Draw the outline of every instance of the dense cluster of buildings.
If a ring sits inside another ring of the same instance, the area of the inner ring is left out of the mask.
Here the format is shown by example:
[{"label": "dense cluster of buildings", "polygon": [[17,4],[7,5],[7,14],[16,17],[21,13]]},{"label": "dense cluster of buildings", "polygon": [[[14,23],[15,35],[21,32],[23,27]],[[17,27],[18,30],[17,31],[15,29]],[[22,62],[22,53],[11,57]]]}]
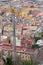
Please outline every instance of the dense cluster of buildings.
[{"label": "dense cluster of buildings", "polygon": [[[38,0],[39,1],[35,0],[30,0],[32,1],[28,0],[24,0],[20,1],[22,0],[16,0],[18,1],[14,0],[10,2],[4,2],[4,4],[1,0],[0,5],[0,60],[4,54],[6,57],[12,55],[13,59],[14,57],[14,46],[15,48],[14,44],[16,43],[16,52],[18,56],[21,56],[19,57],[23,60],[27,60],[25,59],[30,60],[31,55],[35,57],[33,58],[36,58],[38,51],[35,47],[35,49],[32,48],[32,46],[35,42],[34,36],[35,37],[41,37],[41,35],[39,34],[43,33],[43,2]],[[13,13],[9,11],[11,8],[16,8],[17,10],[17,11],[21,12],[23,16],[19,16],[18,14],[14,13]],[[43,41],[42,42],[38,42],[41,43],[43,46]],[[24,16],[29,16],[27,17],[22,17]],[[36,8],[37,8],[37,10],[33,9]],[[15,39],[14,41],[14,37],[15,35]],[[43,39],[42,37],[41,40],[43,40]],[[30,11],[29,9],[30,7]]]}]

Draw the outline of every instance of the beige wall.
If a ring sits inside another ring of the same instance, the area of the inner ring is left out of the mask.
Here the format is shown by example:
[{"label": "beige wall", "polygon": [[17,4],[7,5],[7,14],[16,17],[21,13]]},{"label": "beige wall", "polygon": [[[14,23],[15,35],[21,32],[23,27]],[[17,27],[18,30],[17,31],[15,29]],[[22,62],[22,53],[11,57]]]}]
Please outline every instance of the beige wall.
[{"label": "beige wall", "polygon": [[21,55],[21,60],[30,60],[30,55],[28,53],[24,53],[20,52],[22,53],[18,52],[17,53],[20,57]]}]

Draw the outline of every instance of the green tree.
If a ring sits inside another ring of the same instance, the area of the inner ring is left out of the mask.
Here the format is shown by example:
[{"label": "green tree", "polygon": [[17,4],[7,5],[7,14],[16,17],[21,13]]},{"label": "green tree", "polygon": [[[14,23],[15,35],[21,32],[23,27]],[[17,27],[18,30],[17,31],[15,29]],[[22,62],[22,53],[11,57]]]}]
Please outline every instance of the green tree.
[{"label": "green tree", "polygon": [[34,37],[35,41],[35,43],[40,39],[42,38],[38,37]]},{"label": "green tree", "polygon": [[32,48],[39,48],[42,47],[38,45],[40,44],[34,44],[33,43]]},{"label": "green tree", "polygon": [[2,57],[4,58],[2,58],[4,62],[4,65],[14,65],[14,63],[11,56],[10,56],[6,58]]}]

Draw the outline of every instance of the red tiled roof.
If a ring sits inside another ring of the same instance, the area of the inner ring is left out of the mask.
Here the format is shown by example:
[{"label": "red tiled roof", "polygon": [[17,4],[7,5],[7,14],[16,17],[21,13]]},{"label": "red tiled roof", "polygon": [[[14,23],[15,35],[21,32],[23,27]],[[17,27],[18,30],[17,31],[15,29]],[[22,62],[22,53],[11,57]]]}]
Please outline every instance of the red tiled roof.
[{"label": "red tiled roof", "polygon": [[16,51],[21,52],[30,53],[28,54],[33,54],[37,53],[36,49],[32,49],[31,47],[31,49],[27,49],[23,47],[17,46],[16,47]]},{"label": "red tiled roof", "polygon": [[22,29],[22,24],[18,24],[20,25],[16,25],[16,29],[20,29],[18,30]]},{"label": "red tiled roof", "polygon": [[26,49],[27,48],[25,48],[22,46],[16,46],[16,50],[21,51],[22,49],[22,51]]},{"label": "red tiled roof", "polygon": [[22,38],[21,43],[31,43],[31,45],[33,41],[34,43],[34,39],[25,39],[23,40]]},{"label": "red tiled roof", "polygon": [[0,22],[0,28],[2,28],[2,24]]},{"label": "red tiled roof", "polygon": [[8,42],[3,42],[2,46],[1,44],[0,46],[5,49],[13,49],[14,48],[12,44],[11,46]]}]

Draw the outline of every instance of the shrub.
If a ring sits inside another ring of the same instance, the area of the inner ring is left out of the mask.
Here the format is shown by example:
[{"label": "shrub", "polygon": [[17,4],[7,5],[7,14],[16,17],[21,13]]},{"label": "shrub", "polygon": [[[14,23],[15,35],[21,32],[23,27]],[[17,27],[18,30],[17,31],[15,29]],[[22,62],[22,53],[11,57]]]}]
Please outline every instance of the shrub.
[{"label": "shrub", "polygon": [[11,56],[6,58],[4,57],[2,58],[4,62],[4,65],[14,65],[14,63]]},{"label": "shrub", "polygon": [[26,60],[21,62],[21,65],[37,65],[37,63],[35,63],[32,59],[28,61]]}]

